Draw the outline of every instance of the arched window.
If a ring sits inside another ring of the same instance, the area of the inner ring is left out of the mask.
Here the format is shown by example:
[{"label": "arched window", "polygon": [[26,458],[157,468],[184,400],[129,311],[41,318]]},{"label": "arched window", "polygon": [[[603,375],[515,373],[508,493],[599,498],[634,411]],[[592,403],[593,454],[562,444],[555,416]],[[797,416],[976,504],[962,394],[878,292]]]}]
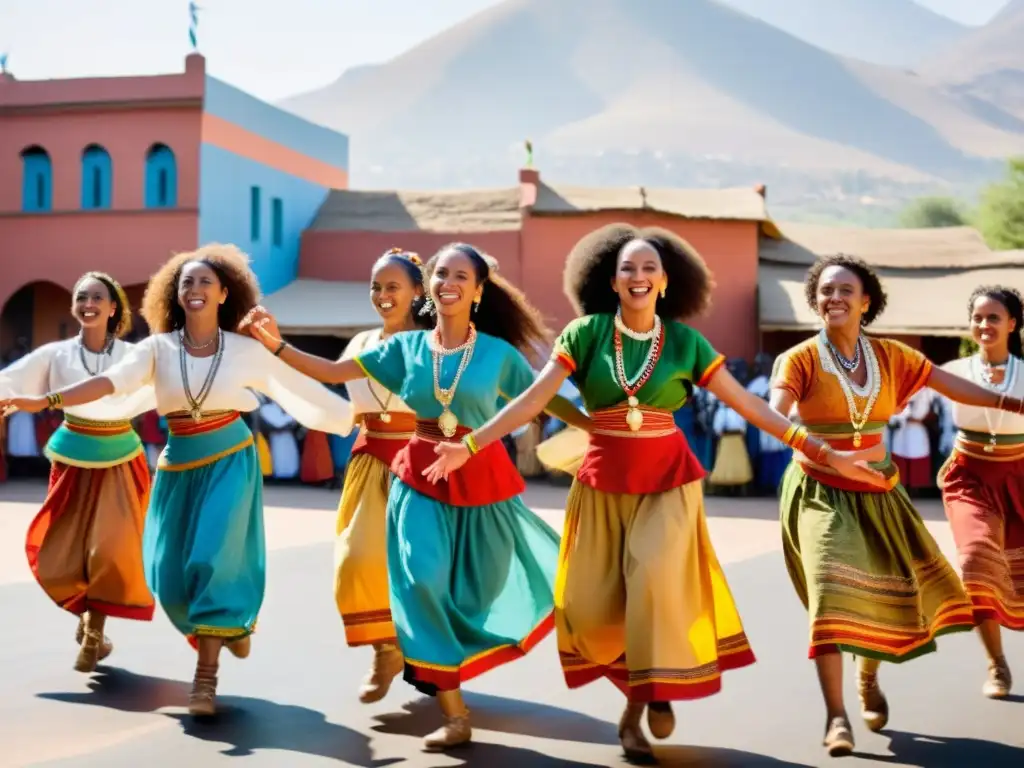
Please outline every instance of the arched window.
[{"label": "arched window", "polygon": [[52,210],[52,166],[50,157],[44,148],[37,146],[27,147],[21,154],[23,173],[22,209],[26,212],[39,212]]},{"label": "arched window", "polygon": [[82,156],[82,184],[81,207],[85,209],[105,209],[111,207],[112,199],[112,162],[109,154],[103,147],[93,144],[85,149]]},{"label": "arched window", "polygon": [[148,150],[146,158],[145,201],[146,208],[154,208],[175,207],[177,203],[177,180],[175,155],[170,148],[162,144],[155,144]]}]

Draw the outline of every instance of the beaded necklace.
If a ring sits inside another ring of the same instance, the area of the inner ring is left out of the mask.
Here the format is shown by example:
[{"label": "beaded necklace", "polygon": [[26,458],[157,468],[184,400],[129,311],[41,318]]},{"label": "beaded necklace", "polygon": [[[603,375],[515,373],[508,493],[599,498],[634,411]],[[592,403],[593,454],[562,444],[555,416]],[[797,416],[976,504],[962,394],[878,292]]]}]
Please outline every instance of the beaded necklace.
[{"label": "beaded necklace", "polygon": [[[458,418],[449,408],[454,398],[458,384],[473,355],[477,336],[475,325],[470,322],[470,330],[467,340],[459,346],[449,349],[443,348],[439,328],[435,329],[432,338],[431,350],[433,361],[433,385],[435,398],[442,406],[442,413],[437,420],[438,426],[445,437],[450,438],[456,434],[459,424]],[[441,361],[443,357],[460,353],[462,355],[452,383],[447,389],[440,386],[441,372]]]},{"label": "beaded necklace", "polygon": [[[627,405],[626,422],[631,431],[639,431],[643,424],[643,413],[638,409],[639,401],[635,394],[648,382],[658,362],[664,343],[664,327],[659,316],[655,315],[654,326],[649,332],[641,333],[628,328],[622,320],[621,309],[615,314],[614,330],[615,370],[617,382],[627,396]],[[625,372],[622,335],[624,334],[637,341],[652,341],[644,362],[634,377],[628,378]]]},{"label": "beaded necklace", "polygon": [[[852,443],[855,449],[860,448],[862,441],[862,430],[867,422],[881,390],[881,377],[877,357],[870,342],[859,335],[857,345],[862,354],[867,370],[867,379],[863,388],[858,387],[850,378],[843,366],[836,367],[831,345],[823,329],[817,338],[820,363],[824,372],[834,375],[838,380],[847,402],[849,416],[854,432]],[[857,406],[858,393],[863,400],[866,394],[863,410],[859,410]]]},{"label": "beaded necklace", "polygon": [[202,406],[209,395],[223,356],[224,344],[223,330],[219,329],[216,338],[218,346],[202,386],[198,395],[193,397],[188,378],[186,344],[195,349],[208,347],[212,343],[213,339],[201,346],[194,346],[183,328],[180,334],[179,352],[180,368],[185,396],[190,408],[189,412],[194,422],[199,422],[202,417]]},{"label": "beaded necklace", "polygon": [[[983,386],[989,390],[1004,396],[1014,390],[1019,370],[1018,359],[1011,354],[1007,361],[1002,382],[998,384],[994,384],[993,370],[1002,367],[989,365],[982,362],[979,355],[971,356],[971,369],[972,377]],[[994,453],[997,446],[997,435],[1006,412],[1000,409],[994,426],[989,415],[990,409],[986,408],[983,412],[990,436],[989,443],[982,449],[987,453]]]}]

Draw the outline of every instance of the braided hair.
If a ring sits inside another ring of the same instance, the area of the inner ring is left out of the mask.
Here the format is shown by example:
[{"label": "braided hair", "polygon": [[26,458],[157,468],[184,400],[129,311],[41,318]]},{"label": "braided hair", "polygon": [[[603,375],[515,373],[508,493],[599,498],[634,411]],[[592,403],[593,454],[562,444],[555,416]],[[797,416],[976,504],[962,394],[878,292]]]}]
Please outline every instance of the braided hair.
[{"label": "braided hair", "polygon": [[1015,327],[1008,335],[1008,348],[1010,353],[1019,358],[1024,357],[1022,350],[1022,332],[1024,332],[1024,302],[1020,293],[1016,289],[1008,287],[995,285],[980,286],[973,291],[968,302],[968,317],[972,315],[976,301],[982,297],[991,299],[1000,303],[1006,309],[1008,314],[1015,322]]}]

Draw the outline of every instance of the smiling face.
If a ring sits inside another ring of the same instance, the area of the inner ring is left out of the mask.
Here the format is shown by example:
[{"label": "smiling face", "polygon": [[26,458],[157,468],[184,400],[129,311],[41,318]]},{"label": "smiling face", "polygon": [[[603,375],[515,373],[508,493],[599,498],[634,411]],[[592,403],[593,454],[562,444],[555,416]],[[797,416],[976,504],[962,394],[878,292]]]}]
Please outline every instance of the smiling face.
[{"label": "smiling face", "polygon": [[1007,346],[1009,334],[1016,331],[1016,322],[1010,315],[1003,303],[994,298],[983,295],[974,300],[970,322],[971,331],[973,340],[981,347],[987,350],[1002,350]]},{"label": "smiling face", "polygon": [[475,299],[482,294],[482,287],[478,280],[476,268],[472,259],[464,253],[454,249],[446,252],[439,257],[430,280],[430,295],[439,315],[456,316],[462,313],[470,314]]},{"label": "smiling face", "polygon": [[117,312],[117,305],[105,284],[100,280],[93,278],[87,278],[79,283],[74,294],[72,308],[73,314],[83,329],[93,328],[99,326],[106,327],[109,320]]},{"label": "smiling face", "polygon": [[871,301],[864,291],[862,282],[856,273],[842,266],[831,266],[822,271],[817,285],[817,307],[819,315],[829,328],[840,328],[851,325],[859,328],[862,315],[866,312]]},{"label": "smiling face", "polygon": [[404,319],[410,314],[413,302],[422,292],[422,286],[413,283],[408,270],[394,260],[385,261],[372,274],[370,294],[373,305],[380,317],[386,322],[391,319]]},{"label": "smiling face", "polygon": [[620,252],[615,275],[612,282],[612,287],[618,295],[621,306],[634,311],[641,311],[653,307],[662,289],[667,287],[667,278],[658,252],[649,244],[641,240],[633,240],[625,245]]},{"label": "smiling face", "polygon": [[212,268],[203,262],[193,261],[183,266],[178,283],[178,302],[188,316],[200,317],[207,313],[216,316],[220,306],[227,299],[227,291]]}]

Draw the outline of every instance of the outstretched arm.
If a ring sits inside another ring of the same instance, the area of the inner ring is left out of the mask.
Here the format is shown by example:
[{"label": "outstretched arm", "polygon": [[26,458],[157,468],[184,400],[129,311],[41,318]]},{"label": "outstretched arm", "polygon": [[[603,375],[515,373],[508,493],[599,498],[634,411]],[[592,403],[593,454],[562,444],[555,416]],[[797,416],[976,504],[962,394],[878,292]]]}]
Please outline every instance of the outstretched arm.
[{"label": "outstretched arm", "polygon": [[1001,395],[975,383],[936,366],[932,366],[927,382],[927,386],[952,401],[972,406],[991,408],[997,408],[1016,413],[1024,412],[1024,402],[1017,398]]},{"label": "outstretched arm", "polygon": [[115,392],[114,386],[110,379],[105,376],[96,376],[47,395],[22,397],[18,396],[0,399],[0,411],[8,411],[19,410],[31,413],[37,413],[49,408],[60,408],[80,406],[96,401]]},{"label": "outstretched arm", "polygon": [[331,360],[307,353],[297,349],[283,340],[279,329],[273,317],[258,307],[250,313],[239,326],[239,332],[247,332],[288,365],[292,368],[319,382],[330,384],[342,384],[367,376],[362,368],[352,359]]}]

